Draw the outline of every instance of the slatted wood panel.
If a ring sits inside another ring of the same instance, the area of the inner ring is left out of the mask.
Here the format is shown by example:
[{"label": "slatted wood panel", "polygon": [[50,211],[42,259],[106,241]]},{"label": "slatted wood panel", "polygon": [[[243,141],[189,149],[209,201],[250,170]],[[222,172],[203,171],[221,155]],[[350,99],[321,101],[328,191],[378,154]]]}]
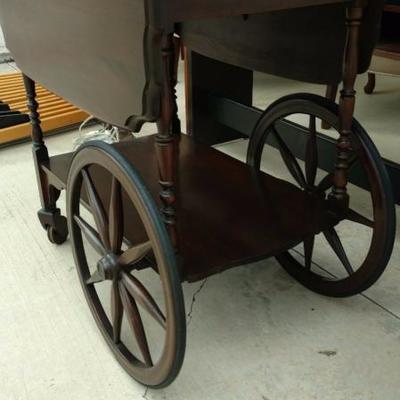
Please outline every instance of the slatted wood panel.
[{"label": "slatted wood panel", "polygon": [[[49,91],[40,85],[37,85],[37,98],[39,105],[39,110],[42,123],[42,128],[45,133],[49,133],[61,129],[78,124],[87,118],[88,114]],[[21,73],[0,74],[0,100],[9,105],[11,110],[15,110],[24,113],[28,112],[26,97]],[[26,123],[1,129],[0,130],[0,145],[2,145],[21,140],[30,136],[31,127],[29,123]]]}]

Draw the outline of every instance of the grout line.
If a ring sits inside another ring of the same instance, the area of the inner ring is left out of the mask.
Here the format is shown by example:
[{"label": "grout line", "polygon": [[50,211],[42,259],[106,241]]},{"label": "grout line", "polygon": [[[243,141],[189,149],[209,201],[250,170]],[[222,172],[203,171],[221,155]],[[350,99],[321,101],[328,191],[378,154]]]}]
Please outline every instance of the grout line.
[{"label": "grout line", "polygon": [[[358,294],[363,297],[365,299],[389,314],[396,319],[400,321],[400,316],[396,314],[384,306],[378,303],[378,302],[367,295],[363,293]],[[325,269],[320,265],[312,260],[312,264],[313,264],[323,271],[330,275],[330,276],[335,277],[334,275]],[[304,258],[304,255],[296,249],[291,249],[299,255]]]},{"label": "grout line", "polygon": [[378,307],[385,311],[389,314],[395,318],[400,321],[400,316],[399,316],[384,306],[380,304],[376,301],[370,297],[363,293],[360,294],[360,295]]}]

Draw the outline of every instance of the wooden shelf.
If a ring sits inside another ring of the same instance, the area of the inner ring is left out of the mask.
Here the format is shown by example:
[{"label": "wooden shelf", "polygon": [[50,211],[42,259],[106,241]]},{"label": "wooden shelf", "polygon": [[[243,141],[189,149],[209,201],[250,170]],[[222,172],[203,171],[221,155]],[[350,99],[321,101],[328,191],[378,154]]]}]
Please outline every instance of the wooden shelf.
[{"label": "wooden shelf", "polygon": [[388,41],[383,41],[379,43],[374,52],[374,55],[378,57],[386,58],[396,60],[400,60],[400,42],[398,41],[392,41],[386,40]]},{"label": "wooden shelf", "polygon": [[400,4],[385,4],[384,9],[385,12],[396,13],[400,13]]},{"label": "wooden shelf", "polygon": [[[291,184],[263,173],[256,176],[248,166],[208,146],[196,144],[184,134],[180,142],[178,173],[179,178],[177,191],[178,201],[177,211],[180,240],[180,255],[183,260],[184,280],[195,281],[229,268],[278,254],[298,244],[308,235],[319,232],[330,224],[325,202],[320,198],[310,197]],[[154,141],[153,136],[115,145],[128,160],[130,160],[145,181],[154,198],[158,199],[159,192],[157,164],[154,149]],[[65,188],[69,165],[73,153],[50,158],[50,164],[45,169],[54,184]],[[124,203],[124,214],[126,222],[125,235],[133,243],[138,243],[145,238],[134,210]],[[97,167],[91,171],[98,191],[107,207],[109,189],[109,178],[102,169]]]}]

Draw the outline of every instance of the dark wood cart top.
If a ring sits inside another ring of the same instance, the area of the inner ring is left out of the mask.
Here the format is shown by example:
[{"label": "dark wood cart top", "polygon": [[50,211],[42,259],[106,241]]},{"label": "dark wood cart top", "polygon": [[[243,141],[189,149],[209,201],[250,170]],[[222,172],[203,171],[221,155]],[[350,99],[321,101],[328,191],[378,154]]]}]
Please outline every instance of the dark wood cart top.
[{"label": "dark wood cart top", "polygon": [[156,3],[166,3],[166,10],[167,20],[171,22],[179,22],[191,19],[222,17],[249,14],[259,13],[305,7],[326,5],[328,4],[351,3],[354,1],[348,0],[229,0],[192,0],[188,1],[176,0],[170,0],[165,2],[162,0],[154,1]]},{"label": "dark wood cart top", "polygon": [[174,23],[195,19],[257,13],[325,5],[351,3],[346,0],[142,0],[60,0],[20,0],[16,2],[0,0],[0,23],[4,31],[7,45],[21,70],[27,75],[53,92],[100,119],[118,126],[125,126],[138,131],[144,122],[157,120],[159,116],[160,93],[162,89],[161,46],[161,35],[175,29]]}]

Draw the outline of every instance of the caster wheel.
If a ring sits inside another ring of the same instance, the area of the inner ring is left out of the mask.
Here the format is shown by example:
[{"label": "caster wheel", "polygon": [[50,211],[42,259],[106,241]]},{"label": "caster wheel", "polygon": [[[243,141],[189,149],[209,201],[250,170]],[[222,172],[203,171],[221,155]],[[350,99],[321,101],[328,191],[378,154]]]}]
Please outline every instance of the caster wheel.
[{"label": "caster wheel", "polygon": [[[321,141],[317,141],[317,119],[335,129],[335,140],[339,137],[339,126],[338,105],[320,96],[305,94],[297,94],[282,98],[270,106],[260,119],[250,139],[247,158],[247,162],[257,170],[266,168],[279,178],[288,181],[310,196],[310,202],[313,196],[322,197],[327,203],[327,212],[332,219],[332,225],[323,231],[302,239],[304,241],[293,249],[278,256],[277,260],[289,274],[309,289],[321,294],[336,297],[346,297],[362,292],[376,282],[386,268],[392,252],[395,238],[395,208],[392,193],[391,183],[384,164],[375,146],[363,128],[357,121],[353,119],[348,175],[351,181],[354,177],[361,184],[362,188],[349,184],[347,188],[350,202],[346,210],[338,211],[329,206],[328,196],[333,186],[333,175],[337,155],[336,146],[327,144],[331,139],[325,135]],[[287,133],[295,126],[303,130],[295,141],[286,139],[294,133]],[[278,150],[265,145],[266,141],[273,143]]]},{"label": "caster wheel", "polygon": [[46,229],[47,231],[48,240],[53,244],[60,245],[64,243],[67,239],[68,235],[67,220],[65,217],[61,216],[57,219],[57,227],[48,226]]},{"label": "caster wheel", "polygon": [[186,318],[181,283],[171,242],[158,208],[141,179],[132,166],[114,147],[102,142],[92,142],[83,145],[74,157],[69,171],[67,200],[68,223],[76,266],[84,293],[94,318],[109,347],[120,364],[134,379],[149,387],[159,388],[169,385],[176,377],[182,367],[186,341]]},{"label": "caster wheel", "polygon": [[374,73],[368,73],[368,81],[364,88],[364,92],[367,94],[371,94],[374,92],[376,85],[376,74]]}]

